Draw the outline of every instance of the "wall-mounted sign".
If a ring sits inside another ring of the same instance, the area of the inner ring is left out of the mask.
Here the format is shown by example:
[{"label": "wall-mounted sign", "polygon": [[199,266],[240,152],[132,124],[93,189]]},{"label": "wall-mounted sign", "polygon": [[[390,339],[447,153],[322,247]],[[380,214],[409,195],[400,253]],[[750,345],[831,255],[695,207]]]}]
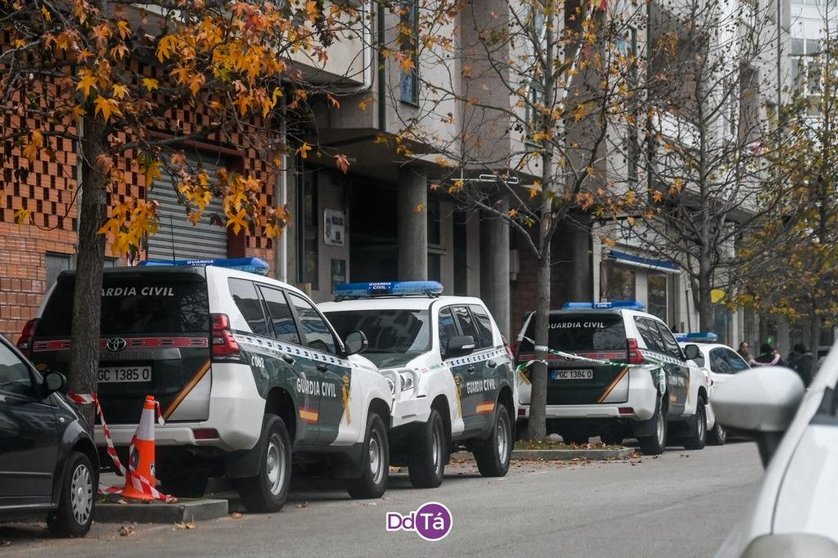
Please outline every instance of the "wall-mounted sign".
[{"label": "wall-mounted sign", "polygon": [[324,244],[332,246],[344,246],[345,242],[345,215],[343,211],[331,209],[324,209]]}]

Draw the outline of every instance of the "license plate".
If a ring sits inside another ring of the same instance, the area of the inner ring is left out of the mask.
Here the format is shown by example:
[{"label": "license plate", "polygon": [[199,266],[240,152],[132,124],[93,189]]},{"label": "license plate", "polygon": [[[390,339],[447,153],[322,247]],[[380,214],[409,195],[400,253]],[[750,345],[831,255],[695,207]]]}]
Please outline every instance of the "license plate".
[{"label": "license plate", "polygon": [[593,369],[571,369],[569,370],[552,370],[549,377],[553,380],[589,380],[593,379]]},{"label": "license plate", "polygon": [[104,383],[141,382],[147,382],[151,381],[151,366],[115,366],[113,367],[100,367],[98,370],[98,383]]}]

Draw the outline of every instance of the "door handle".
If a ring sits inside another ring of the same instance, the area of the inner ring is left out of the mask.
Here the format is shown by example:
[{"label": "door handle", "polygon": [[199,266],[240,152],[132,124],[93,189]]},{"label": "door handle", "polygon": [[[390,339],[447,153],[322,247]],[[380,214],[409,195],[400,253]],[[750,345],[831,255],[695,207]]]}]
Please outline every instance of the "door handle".
[{"label": "door handle", "polygon": [[487,363],[487,367],[490,368],[494,368],[497,366],[497,362],[494,360],[489,360]]},{"label": "door handle", "polygon": [[466,372],[469,374],[474,374],[476,370],[474,366],[473,365],[469,365],[466,369]]},{"label": "door handle", "polygon": [[292,356],[286,354],[282,356],[283,361],[284,361],[289,364],[292,365],[294,364],[295,360]]},{"label": "door handle", "polygon": [[318,363],[316,367],[318,371],[323,372],[327,372],[328,370],[328,368],[326,364],[322,363]]}]

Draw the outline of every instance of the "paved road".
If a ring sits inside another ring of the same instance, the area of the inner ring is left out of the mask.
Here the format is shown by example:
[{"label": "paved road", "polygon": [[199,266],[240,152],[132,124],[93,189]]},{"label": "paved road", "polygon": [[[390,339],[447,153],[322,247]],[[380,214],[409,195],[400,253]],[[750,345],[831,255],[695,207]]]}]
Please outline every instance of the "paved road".
[{"label": "paved road", "polygon": [[[369,557],[480,556],[619,557],[709,556],[715,551],[732,526],[745,511],[762,474],[755,444],[737,443],[690,452],[673,448],[657,459],[645,457],[619,462],[598,462],[571,464],[516,463],[504,479],[482,479],[470,462],[452,464],[442,488],[434,490],[413,490],[404,474],[395,474],[384,500],[354,501],[347,498],[341,484],[296,483],[289,503],[281,513],[270,515],[241,515],[200,523],[193,530],[166,526],[136,526],[126,537],[119,534],[120,525],[96,524],[86,540],[45,540],[42,525],[0,527],[0,539],[11,543],[0,551],[1,556],[104,556],[172,556],[218,557],[241,556]],[[409,532],[387,533],[384,527],[386,511],[408,512],[433,499],[449,506],[455,522],[451,534],[440,542],[430,543]]]}]

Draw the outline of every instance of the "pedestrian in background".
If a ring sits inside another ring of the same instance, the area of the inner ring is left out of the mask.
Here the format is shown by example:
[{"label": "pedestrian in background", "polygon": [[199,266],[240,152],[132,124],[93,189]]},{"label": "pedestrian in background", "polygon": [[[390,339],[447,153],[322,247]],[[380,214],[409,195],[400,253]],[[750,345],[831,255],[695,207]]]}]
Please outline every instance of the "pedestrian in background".
[{"label": "pedestrian in background", "polygon": [[760,354],[754,359],[749,362],[753,366],[771,366],[782,365],[783,363],[781,356],[770,344],[765,343],[760,346]]},{"label": "pedestrian in background", "polygon": [[738,352],[741,357],[747,362],[751,362],[752,358],[749,351],[749,345],[746,341],[742,341],[739,346]]},{"label": "pedestrian in background", "polygon": [[793,348],[794,359],[790,366],[800,375],[805,387],[807,387],[811,384],[813,377],[812,369],[813,361],[813,355],[807,349],[803,343],[796,343]]}]

